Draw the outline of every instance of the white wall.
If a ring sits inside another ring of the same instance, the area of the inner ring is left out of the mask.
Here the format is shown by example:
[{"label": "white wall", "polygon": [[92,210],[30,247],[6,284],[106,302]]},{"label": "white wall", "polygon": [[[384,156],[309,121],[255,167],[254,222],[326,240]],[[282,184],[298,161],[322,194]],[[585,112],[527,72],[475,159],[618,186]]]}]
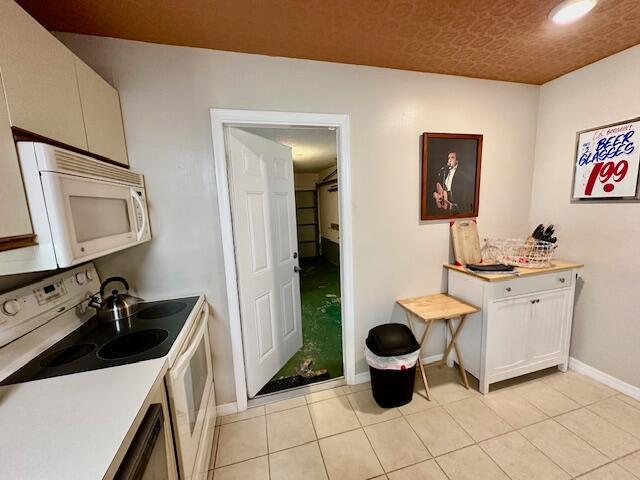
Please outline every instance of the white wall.
[{"label": "white wall", "polygon": [[318,180],[318,173],[302,173],[294,172],[294,186],[295,190],[316,190],[316,183]]},{"label": "white wall", "polygon": [[[351,129],[357,373],[367,371],[362,352],[363,341],[370,327],[392,320],[403,321],[404,317],[394,302],[398,298],[442,291],[446,287],[442,264],[450,259],[449,223],[419,221],[420,134],[425,131],[484,134],[484,143],[479,224],[482,236],[521,236],[529,229],[530,193],[539,87],[527,85],[385,69],[159,45],[95,37],[61,34],[60,38],[83,59],[116,84],[120,92],[131,166],[145,173],[152,212],[153,241],[148,245],[98,261],[102,273],[118,272],[133,279],[143,295],[159,297],[205,290],[217,314],[212,332],[217,396],[220,404],[234,400],[228,321],[209,118],[210,107],[350,114]],[[430,353],[441,352],[443,337],[439,328],[429,345]]]},{"label": "white wall", "polygon": [[640,388],[640,320],[636,298],[640,276],[640,203],[626,204],[614,203],[570,204],[570,200],[576,132],[640,116],[640,45],[547,83],[541,87],[532,199],[531,224],[554,222],[560,223],[559,242],[559,257],[584,263],[576,301],[571,349],[572,356],[587,364]]}]

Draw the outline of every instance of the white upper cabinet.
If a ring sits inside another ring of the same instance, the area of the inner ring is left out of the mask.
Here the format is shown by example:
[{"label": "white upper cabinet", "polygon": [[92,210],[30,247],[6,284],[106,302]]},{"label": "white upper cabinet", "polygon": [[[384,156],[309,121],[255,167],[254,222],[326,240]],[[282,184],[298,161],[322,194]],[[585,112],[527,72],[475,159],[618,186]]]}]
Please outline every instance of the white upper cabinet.
[{"label": "white upper cabinet", "polygon": [[129,164],[127,154],[118,92],[30,16],[14,1],[0,0],[0,72],[2,76],[10,125],[47,138],[112,160],[125,166]]},{"label": "white upper cabinet", "polygon": [[[0,81],[0,239],[11,239],[17,237],[22,237],[33,234],[27,202],[23,186],[17,154],[10,127],[5,103],[1,100],[3,96],[2,84]],[[4,248],[0,240],[0,251]]]},{"label": "white upper cabinet", "polygon": [[98,154],[125,165],[129,164],[127,154],[118,92],[99,75],[78,58],[75,56],[76,71],[88,146],[88,150],[92,153]]},{"label": "white upper cabinet", "polygon": [[0,71],[2,75],[11,125],[15,126],[36,134],[86,150],[87,143],[74,62],[74,55],[61,43],[14,2],[2,0],[0,4]]}]

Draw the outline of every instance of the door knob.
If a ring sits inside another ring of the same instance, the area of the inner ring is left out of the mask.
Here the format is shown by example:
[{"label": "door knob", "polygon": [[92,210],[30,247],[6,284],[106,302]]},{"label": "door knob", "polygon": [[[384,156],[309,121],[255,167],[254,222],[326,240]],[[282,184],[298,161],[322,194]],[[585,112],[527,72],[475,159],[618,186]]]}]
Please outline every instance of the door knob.
[{"label": "door knob", "polygon": [[298,272],[302,271],[302,268],[298,267],[299,266],[294,266],[294,272],[296,273],[300,273]]}]

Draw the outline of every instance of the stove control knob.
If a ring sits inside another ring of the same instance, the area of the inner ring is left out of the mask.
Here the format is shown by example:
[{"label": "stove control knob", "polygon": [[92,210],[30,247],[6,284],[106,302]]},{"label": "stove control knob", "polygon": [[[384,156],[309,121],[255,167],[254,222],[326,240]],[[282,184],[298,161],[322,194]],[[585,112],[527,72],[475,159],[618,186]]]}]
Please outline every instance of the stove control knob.
[{"label": "stove control knob", "polygon": [[87,281],[87,276],[85,272],[80,272],[75,275],[76,282],[80,285],[82,285],[86,283]]},{"label": "stove control knob", "polygon": [[93,281],[94,279],[94,274],[93,270],[90,269],[86,271],[85,274],[88,281]]},{"label": "stove control knob", "polygon": [[2,311],[6,314],[10,316],[14,316],[21,311],[21,306],[17,299],[11,299],[13,300],[8,300],[3,303],[2,307]]}]

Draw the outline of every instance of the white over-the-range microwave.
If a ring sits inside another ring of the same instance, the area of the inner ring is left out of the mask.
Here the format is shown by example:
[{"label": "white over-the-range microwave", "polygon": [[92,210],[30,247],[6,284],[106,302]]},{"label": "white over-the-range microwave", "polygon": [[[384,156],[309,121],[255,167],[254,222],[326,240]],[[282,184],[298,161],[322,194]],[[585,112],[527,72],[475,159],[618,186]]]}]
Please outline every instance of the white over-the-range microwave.
[{"label": "white over-the-range microwave", "polygon": [[37,244],[33,246],[0,252],[0,275],[42,271],[68,267],[151,240],[151,235],[143,175],[64,149],[40,142],[18,142],[17,146],[26,194]]}]

